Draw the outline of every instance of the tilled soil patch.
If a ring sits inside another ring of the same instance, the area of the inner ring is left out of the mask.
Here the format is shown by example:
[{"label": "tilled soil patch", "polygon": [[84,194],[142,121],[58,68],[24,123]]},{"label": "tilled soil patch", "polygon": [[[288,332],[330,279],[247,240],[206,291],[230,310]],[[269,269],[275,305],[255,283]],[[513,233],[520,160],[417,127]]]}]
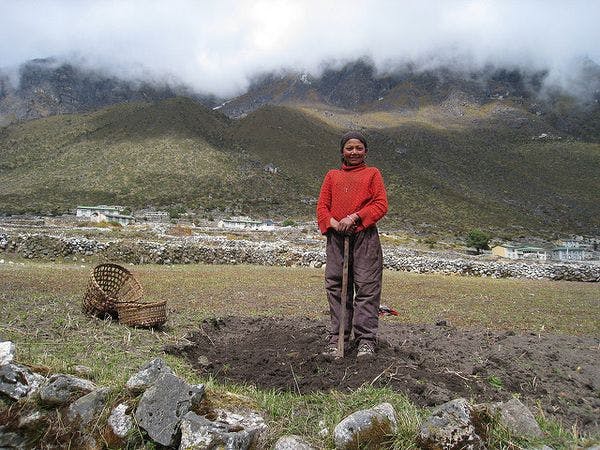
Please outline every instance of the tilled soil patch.
[{"label": "tilled soil patch", "polygon": [[434,406],[458,397],[465,397],[475,402],[505,401],[516,395],[536,413],[542,413],[562,421],[565,426],[577,425],[578,429],[590,432],[600,432],[600,338],[531,333],[497,332],[481,329],[458,329],[446,326],[399,324],[387,319],[381,322],[376,356],[356,359],[356,349],[350,349],[345,358],[338,360],[320,355],[325,348],[326,322],[295,317],[268,318],[227,317],[204,321],[199,331],[188,337],[189,344],[168,348],[168,352],[187,358],[200,373],[212,375],[219,380],[303,393],[334,389],[345,391],[365,385],[387,386],[406,395],[420,406]]}]

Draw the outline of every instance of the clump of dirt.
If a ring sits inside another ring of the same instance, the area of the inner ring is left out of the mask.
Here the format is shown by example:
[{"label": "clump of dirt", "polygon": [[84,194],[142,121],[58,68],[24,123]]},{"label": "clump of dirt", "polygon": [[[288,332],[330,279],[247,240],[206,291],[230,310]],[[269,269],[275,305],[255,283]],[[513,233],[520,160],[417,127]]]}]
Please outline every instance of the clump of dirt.
[{"label": "clump of dirt", "polygon": [[465,397],[475,402],[505,401],[516,395],[536,413],[548,414],[569,427],[575,423],[580,430],[597,433],[600,429],[600,338],[531,333],[497,332],[481,329],[458,329],[448,326],[399,324],[389,320],[381,321],[376,356],[356,359],[356,348],[349,349],[345,358],[337,360],[321,355],[326,345],[326,322],[300,318],[263,318],[227,317],[205,320],[198,331],[187,337],[189,344],[168,348],[168,352],[185,357],[200,373],[213,375],[216,379],[302,393],[318,391],[355,389],[364,384],[389,387],[405,394],[415,403],[422,406],[434,406],[458,397]]}]

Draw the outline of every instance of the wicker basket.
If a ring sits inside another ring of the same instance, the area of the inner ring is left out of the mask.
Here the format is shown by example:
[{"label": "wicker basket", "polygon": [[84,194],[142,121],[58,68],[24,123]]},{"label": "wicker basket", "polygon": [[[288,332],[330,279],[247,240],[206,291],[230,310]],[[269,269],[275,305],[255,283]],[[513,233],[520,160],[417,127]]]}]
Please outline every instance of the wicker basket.
[{"label": "wicker basket", "polygon": [[84,311],[90,314],[102,316],[110,315],[116,318],[117,314],[117,304],[120,302],[139,302],[143,295],[143,290],[141,286],[130,271],[120,265],[109,263],[97,265],[93,270],[83,300],[83,307]]},{"label": "wicker basket", "polygon": [[119,322],[130,326],[149,327],[158,327],[164,324],[167,320],[166,301],[145,303],[139,302],[121,302],[117,303],[117,309]]}]

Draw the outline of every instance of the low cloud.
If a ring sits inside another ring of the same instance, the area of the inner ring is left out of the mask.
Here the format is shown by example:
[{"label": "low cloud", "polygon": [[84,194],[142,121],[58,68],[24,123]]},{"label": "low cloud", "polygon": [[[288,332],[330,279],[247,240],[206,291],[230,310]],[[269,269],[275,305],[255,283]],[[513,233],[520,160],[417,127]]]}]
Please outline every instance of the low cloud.
[{"label": "low cloud", "polygon": [[511,0],[485,1],[304,0],[204,1],[112,0],[80,1],[63,0],[27,2],[6,0],[2,4],[0,23],[0,42],[5,43],[0,51],[0,65],[13,68],[33,58],[78,59],[90,67],[130,79],[145,79],[186,83],[201,92],[229,96],[242,92],[257,73],[290,68],[318,75],[326,62],[339,64],[362,57],[369,57],[383,73],[410,62],[423,70],[443,66],[471,70],[489,65],[533,71],[547,70],[547,82],[575,89],[584,61],[600,63],[600,28],[597,23],[600,12],[600,1]]}]

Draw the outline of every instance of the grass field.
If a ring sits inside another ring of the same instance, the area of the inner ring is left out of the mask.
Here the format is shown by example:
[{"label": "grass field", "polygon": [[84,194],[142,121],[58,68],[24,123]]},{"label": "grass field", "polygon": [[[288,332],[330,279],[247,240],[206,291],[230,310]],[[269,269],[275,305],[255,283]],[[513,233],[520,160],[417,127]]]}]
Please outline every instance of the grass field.
[{"label": "grass field", "polygon": [[[302,396],[261,391],[251,386],[222,386],[212,380],[200,379],[184,361],[162,353],[164,344],[181,342],[189,331],[197,330],[203,318],[215,316],[299,316],[325,319],[327,310],[323,286],[323,269],[250,266],[193,265],[187,266],[136,266],[130,268],[144,287],[147,301],[168,299],[169,319],[165,328],[159,331],[136,329],[86,316],[81,312],[81,300],[91,268],[80,264],[27,263],[0,264],[0,338],[11,340],[16,344],[18,362],[43,367],[50,372],[72,372],[75,365],[82,364],[91,368],[95,383],[119,388],[145,362],[157,356],[163,356],[177,373],[191,382],[205,382],[217,403],[229,390],[249,397],[254,405],[265,413],[272,426],[273,438],[284,433],[299,433],[321,442],[317,436],[319,420],[326,416],[331,423],[356,409],[372,406],[377,401],[389,401],[400,410],[401,430],[394,444],[394,448],[411,448],[418,421],[425,413],[407,402],[403,396],[383,389],[364,388],[352,393],[311,394]],[[581,283],[441,276],[385,271],[383,303],[398,310],[401,317],[382,319],[412,323],[433,323],[436,319],[445,318],[458,327],[477,327],[598,336],[600,332],[600,286],[592,283]],[[553,448],[568,446],[582,441],[553,424],[546,424]],[[498,435],[496,446],[510,448],[509,437]]]}]

